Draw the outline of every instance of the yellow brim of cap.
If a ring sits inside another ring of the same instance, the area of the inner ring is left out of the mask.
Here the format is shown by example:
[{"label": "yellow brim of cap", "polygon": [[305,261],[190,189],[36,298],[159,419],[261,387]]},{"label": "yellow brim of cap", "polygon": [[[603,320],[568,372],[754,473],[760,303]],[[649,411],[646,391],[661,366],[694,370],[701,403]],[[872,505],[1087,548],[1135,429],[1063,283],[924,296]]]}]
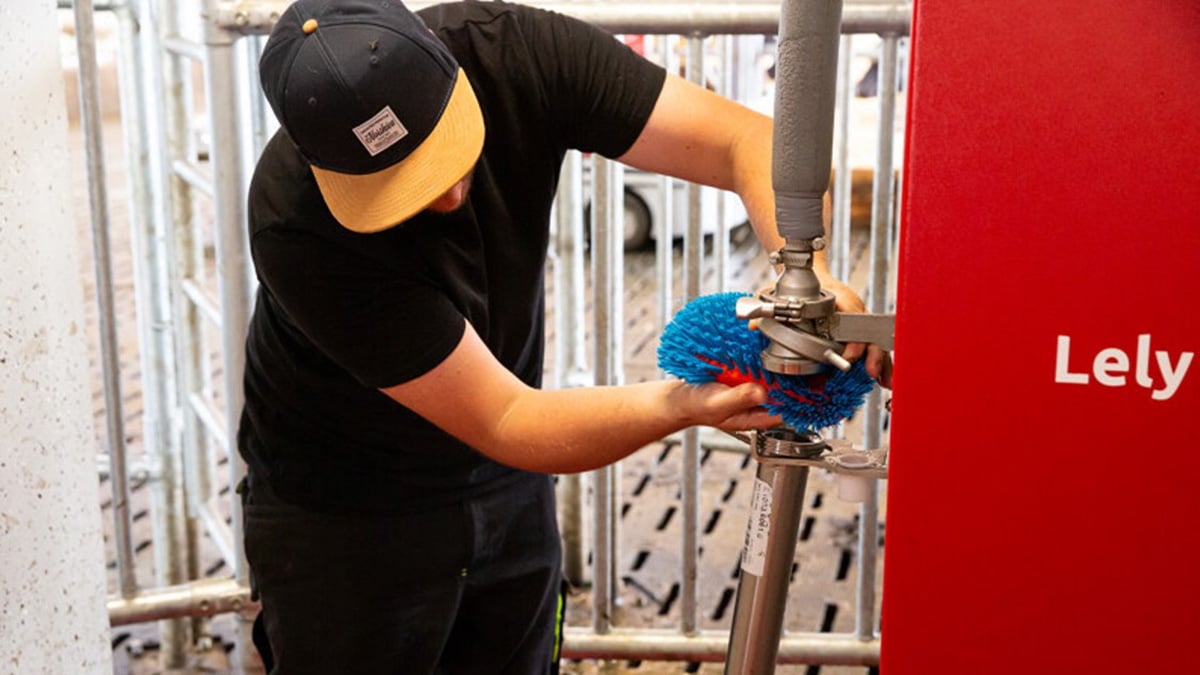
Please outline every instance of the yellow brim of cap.
[{"label": "yellow brim of cap", "polygon": [[482,149],[485,133],[482,113],[473,90],[461,68],[447,106],[433,131],[410,155],[400,162],[378,172],[358,175],[335,172],[313,166],[312,171],[328,208],[339,223],[349,230],[360,233],[373,233],[395,226],[417,214],[465,177],[477,161]]}]

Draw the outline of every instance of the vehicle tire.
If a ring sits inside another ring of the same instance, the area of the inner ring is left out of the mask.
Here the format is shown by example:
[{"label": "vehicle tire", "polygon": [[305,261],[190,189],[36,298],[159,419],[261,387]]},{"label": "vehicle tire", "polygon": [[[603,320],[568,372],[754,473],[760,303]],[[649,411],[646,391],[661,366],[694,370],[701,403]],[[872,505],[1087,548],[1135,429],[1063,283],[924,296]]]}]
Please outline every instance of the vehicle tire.
[{"label": "vehicle tire", "polygon": [[650,244],[653,224],[649,207],[638,195],[629,190],[625,190],[624,197],[624,251],[638,251],[646,248]]},{"label": "vehicle tire", "polygon": [[[653,224],[651,212],[643,199],[631,190],[625,189],[623,204],[624,212],[624,250],[628,252],[644,250],[650,244]],[[584,230],[585,246],[590,250],[591,244],[591,202],[584,205]]]}]

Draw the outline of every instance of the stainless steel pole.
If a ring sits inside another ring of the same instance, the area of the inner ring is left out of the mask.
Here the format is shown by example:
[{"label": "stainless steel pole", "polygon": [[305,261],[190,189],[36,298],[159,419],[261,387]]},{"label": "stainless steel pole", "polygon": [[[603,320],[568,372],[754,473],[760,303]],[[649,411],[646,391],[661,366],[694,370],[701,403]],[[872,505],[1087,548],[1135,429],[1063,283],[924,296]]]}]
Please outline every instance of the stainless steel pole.
[{"label": "stainless steel pole", "polygon": [[[566,250],[559,262],[565,265],[562,314],[565,320],[566,354],[565,387],[582,387],[593,381],[588,366],[587,341],[587,266],[584,262],[583,252],[587,246],[583,238],[583,155],[575,150],[570,150],[563,164],[567,171],[563,178],[569,185],[569,200],[562,204],[565,214],[560,211],[559,235],[570,234],[570,239],[566,245]],[[560,313],[557,305],[553,313]]]},{"label": "stainless steel pole", "polygon": [[[206,47],[205,76],[211,132],[211,162],[213,169],[217,278],[222,314],[222,361],[225,381],[223,392],[227,447],[229,458],[231,487],[245,475],[245,465],[235,446],[237,426],[244,401],[242,377],[245,364],[244,344],[252,302],[248,280],[249,259],[243,191],[245,184],[242,171],[240,131],[235,73],[236,61],[232,38],[220,36],[219,31],[210,31]],[[235,498],[232,522],[238,558],[229,562],[238,578],[244,580],[247,573],[241,537],[241,520],[240,505]]]},{"label": "stainless steel pole", "polygon": [[[187,549],[186,578],[197,579],[201,575],[200,548],[203,527],[191,502],[201,502],[210,491],[209,463],[205,461],[207,444],[204,425],[191,410],[191,399],[201,388],[208,357],[201,328],[201,311],[189,298],[187,288],[202,261],[196,253],[194,194],[196,184],[178,170],[179,165],[191,167],[197,154],[191,127],[191,118],[194,109],[191,61],[202,62],[204,54],[202,45],[181,40],[181,8],[175,3],[158,3],[157,30],[162,39],[162,104],[164,149],[171,171],[167,179],[169,209],[168,257],[170,290],[174,309],[172,326],[176,337],[176,395],[183,405],[181,447],[184,500],[187,507],[186,530]],[[192,636],[198,640],[207,631],[206,618],[192,618]],[[212,197],[211,177],[203,177],[208,189],[205,195]]]},{"label": "stainless steel pole", "polygon": [[835,168],[836,172],[832,224],[831,271],[836,278],[845,280],[849,277],[851,264],[852,169],[849,164],[850,135],[849,130],[850,116],[849,112],[851,99],[849,92],[852,87],[850,63],[853,58],[853,36],[843,34],[840,44],[837,80],[836,123],[836,153]]},{"label": "stainless steel pole", "polygon": [[[621,208],[615,200],[622,192],[618,168],[612,161],[593,154],[592,240],[594,331],[596,343],[595,380],[596,385],[619,385],[620,334],[620,260],[622,245]],[[593,580],[593,622],[595,633],[606,633],[611,627],[615,591],[616,545],[615,502],[615,480],[616,464],[594,471],[594,504],[595,536]]]},{"label": "stainless steel pole", "polygon": [[584,492],[583,475],[577,473],[559,476],[559,493],[561,536],[563,543],[563,569],[566,580],[573,586],[580,586],[586,584],[588,580],[586,546],[586,536],[584,511]]},{"label": "stainless steel pole", "polygon": [[[716,222],[713,250],[713,261],[716,292],[724,292],[729,290],[730,244],[730,229],[728,221],[726,203],[730,193],[706,186],[703,190],[712,193],[715,197],[715,212],[713,216]],[[731,99],[736,95],[731,90],[731,53],[730,42],[733,36],[723,35],[716,38],[718,54],[717,52],[718,74],[716,83],[716,93]],[[702,74],[701,86],[704,86]]]},{"label": "stainless steel pole", "polygon": [[613,466],[609,465],[592,473],[594,496],[594,534],[592,584],[593,622],[593,633],[604,634],[611,630],[613,622],[614,593],[613,574],[615,563],[613,559],[611,515]]},{"label": "stainless steel pole", "polygon": [[[142,387],[144,453],[154,466],[149,483],[152,500],[151,514],[154,537],[155,581],[160,587],[183,583],[187,577],[188,544],[181,450],[176,426],[179,418],[172,414],[178,404],[174,383],[174,343],[171,327],[168,233],[166,198],[166,163],[161,140],[163,126],[156,22],[152,20],[149,3],[144,0],[129,0],[113,7],[118,22],[119,84],[131,204],[134,286],[137,301]],[[160,624],[161,664],[165,669],[183,668],[186,662],[186,650],[190,640],[188,622],[176,618]]]},{"label": "stainless steel pole", "polygon": [[[253,273],[250,266],[244,197],[246,188],[241,128],[245,117],[239,103],[239,82],[234,35],[218,27],[210,19],[205,25],[205,83],[211,135],[211,163],[213,175],[217,278],[222,314],[221,348],[224,382],[222,393],[225,411],[232,540],[235,558],[227,561],[240,585],[249,586],[249,572],[244,545],[241,501],[237,497],[236,486],[246,474],[246,465],[236,447],[237,430],[244,401],[243,380],[245,361],[245,343],[253,300],[251,294]],[[235,673],[243,672],[254,663],[250,637],[250,617],[238,615],[236,651],[231,657],[231,666]],[[207,0],[203,3],[206,17],[215,17],[219,2]]]},{"label": "stainless steel pole", "polygon": [[[699,428],[693,427],[685,430],[682,449],[681,486],[682,503],[681,516],[681,629],[684,634],[695,634],[698,629],[698,609],[697,605],[699,540],[699,457],[700,451]],[[685,243],[684,267],[686,280],[685,294],[689,300],[703,294],[704,252],[704,237],[701,208],[701,185],[690,182],[687,186],[688,206],[688,228]],[[687,37],[687,52],[686,73],[688,81],[704,86],[704,61],[703,36],[693,34]]]},{"label": "stainless steel pole", "polygon": [[793,563],[808,473],[808,467],[771,464],[760,461],[756,473],[750,516],[743,555],[728,653],[724,672],[729,675],[769,674],[774,672],[783,626],[783,616],[786,605],[788,581]]},{"label": "stainless steel pole", "polygon": [[[581,154],[572,150],[565,157],[560,177],[556,199],[555,224],[555,241],[551,252],[552,262],[554,305],[554,367],[552,375],[555,388],[560,389],[579,385],[579,375],[586,370],[583,339],[583,250],[582,233]],[[582,474],[570,474],[559,477],[559,493],[564,559],[564,574],[570,583],[581,586],[589,579],[586,562],[584,503],[584,483]]]},{"label": "stainless steel pole", "polygon": [[[878,91],[880,103],[879,134],[874,181],[874,195],[872,213],[870,291],[868,295],[868,310],[873,313],[883,313],[887,310],[891,217],[892,212],[893,152],[897,74],[897,36],[884,36],[878,74]],[[860,506],[860,524],[856,589],[856,633],[862,639],[873,639],[875,632],[875,583],[878,546],[878,514],[879,484],[875,481],[866,499]],[[864,421],[864,444],[867,449],[880,449],[882,442],[882,391],[877,385],[867,399]]]},{"label": "stainless steel pole", "polygon": [[76,41],[78,50],[81,115],[85,138],[90,209],[92,220],[93,250],[107,436],[110,460],[110,479],[119,593],[126,598],[137,592],[135,560],[131,538],[132,522],[129,504],[130,494],[127,477],[127,457],[120,382],[119,351],[115,321],[112,274],[112,258],[109,239],[111,226],[104,155],[93,8],[91,0],[76,0],[74,7]]},{"label": "stainless steel pole", "polygon": [[[673,293],[674,276],[673,272],[675,219],[674,199],[675,180],[669,176],[663,175],[659,177],[660,195],[660,204],[659,217],[654,224],[656,235],[655,247],[656,299],[656,308],[660,332],[668,324],[674,313]],[[668,73],[677,73],[678,67],[672,43],[672,36],[664,36],[660,38],[662,62]]]}]

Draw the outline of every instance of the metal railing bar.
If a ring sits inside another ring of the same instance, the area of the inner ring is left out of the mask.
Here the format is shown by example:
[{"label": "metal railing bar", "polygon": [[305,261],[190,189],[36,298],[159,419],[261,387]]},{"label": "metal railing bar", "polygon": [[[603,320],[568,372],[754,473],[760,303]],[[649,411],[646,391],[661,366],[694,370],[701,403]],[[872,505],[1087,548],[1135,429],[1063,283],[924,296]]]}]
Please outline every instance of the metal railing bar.
[{"label": "metal railing bar", "polygon": [[[160,472],[152,470],[152,463],[144,457],[138,457],[126,464],[127,478],[135,482],[142,482],[153,478],[156,479],[160,477]],[[100,479],[105,479],[111,477],[112,459],[109,453],[98,453],[96,457],[98,474]]]},{"label": "metal railing bar", "polygon": [[[707,427],[699,427],[699,441],[701,449],[747,454],[749,453],[749,446],[731,437],[726,433]],[[661,442],[682,445],[685,441],[685,431],[680,431],[669,435],[663,438]]]},{"label": "metal railing bar", "polygon": [[189,185],[210,198],[215,194],[211,177],[192,162],[182,159],[174,159],[171,163],[172,171]]},{"label": "metal railing bar", "polygon": [[[591,2],[531,2],[535,6],[575,17],[615,33],[646,34],[776,34],[779,25],[780,7],[778,3],[759,2],[669,3]],[[907,35],[910,29],[912,2],[846,2],[843,9],[842,32]],[[220,2],[215,17],[216,24],[222,28],[242,34],[268,33],[289,2],[283,0]],[[435,3],[425,2],[411,2],[408,7],[417,10]]]},{"label": "metal railing bar", "polygon": [[853,59],[853,36],[843,35],[840,41],[835,112],[836,148],[835,177],[832,231],[832,244],[830,252],[833,276],[844,280],[849,276],[851,243],[852,171],[849,165],[850,129],[850,89],[854,86],[851,77],[850,64]]},{"label": "metal railing bar", "polygon": [[[593,294],[595,349],[595,385],[614,385],[620,383],[621,346],[618,329],[621,325],[622,253],[623,229],[620,225],[623,214],[615,196],[623,194],[622,177],[617,163],[593,154],[592,183],[592,234]],[[611,615],[616,576],[617,544],[615,511],[617,488],[616,465],[610,465],[593,472],[595,540],[593,562],[593,628],[596,633],[607,633],[611,628]]]},{"label": "metal railing bar", "polygon": [[[729,292],[730,276],[729,266],[730,254],[730,241],[731,231],[726,217],[727,211],[726,205],[728,192],[710,187],[702,187],[701,191],[715,194],[715,214],[716,224],[712,255],[716,285],[715,292]],[[717,38],[717,62],[718,76],[715,86],[716,93],[724,97],[736,100],[735,92],[731,91],[731,82],[732,56],[730,42],[734,37],[727,35],[723,35]],[[706,85],[701,81],[701,87]]]},{"label": "metal railing bar", "polygon": [[[201,191],[173,170],[171,160],[196,157],[196,139],[190,126],[194,109],[193,70],[196,63],[202,63],[203,52],[196,43],[179,37],[182,16],[191,16],[191,11],[173,2],[157,3],[155,10],[158,35],[174,37],[175,51],[171,51],[167,40],[159,39],[159,75],[162,79],[163,153],[167,158],[169,234],[164,244],[169,251],[171,268],[170,290],[173,304],[172,321],[177,340],[176,365],[176,396],[187,406],[195,405],[188,398],[191,392],[210,386],[204,372],[209,362],[199,311],[193,303],[187,301],[180,283],[203,270],[199,247],[195,245],[196,197]],[[190,502],[210,493],[209,466],[206,457],[209,440],[197,415],[185,411],[181,416],[182,469],[185,510],[185,536],[188,554],[185,563],[185,578],[196,579],[202,575],[199,553],[203,527],[189,510]],[[202,617],[194,617],[191,622],[192,635],[199,636],[208,632]]]},{"label": "metal railing bar", "polygon": [[[659,177],[660,217],[654,225],[656,232],[655,248],[656,306],[659,332],[663,330],[672,318],[674,311],[672,291],[673,285],[673,248],[676,216],[674,206],[675,179],[665,174]],[[677,58],[669,40],[664,38],[661,42],[661,62],[668,73],[678,73]]]},{"label": "metal railing bar", "polygon": [[[585,374],[590,382],[585,353],[584,247],[583,238],[582,154],[572,150],[564,159],[554,208],[555,240],[547,253],[553,276],[554,366],[551,379],[557,389],[580,385]],[[584,478],[580,473],[560,476],[559,498],[562,506],[560,527],[563,544],[563,571],[567,580],[575,586],[590,583],[585,544],[585,527]]]},{"label": "metal railing bar", "polygon": [[188,278],[181,281],[181,288],[186,296],[201,313],[208,320],[219,329],[222,324],[222,320],[217,300],[201,287],[195,279]]},{"label": "metal railing bar", "polygon": [[[604,635],[597,635],[576,627],[567,627],[564,631],[562,657],[577,659],[616,659],[649,658],[663,660],[718,662],[724,659],[728,635],[725,631],[705,630],[690,638],[668,630],[616,630]],[[129,598],[111,597],[107,604],[111,626],[127,625],[183,616],[203,617],[236,612],[251,608],[250,589],[227,577],[194,581],[190,583],[144,591]],[[877,665],[879,661],[880,640],[860,641],[850,634],[792,633],[781,639],[778,662],[782,664],[817,663],[832,665]]]},{"label": "metal railing bar", "polygon": [[[246,227],[245,191],[238,120],[240,119],[237,91],[236,60],[233,45],[221,42],[223,36],[211,30],[206,36],[204,75],[208,110],[221,112],[210,117],[212,171],[214,183],[214,209],[217,280],[222,320],[220,351],[224,376],[222,394],[225,411],[224,422],[227,430],[221,443],[229,457],[229,484],[231,488],[246,474],[245,462],[233,446],[237,423],[244,401],[242,378],[245,364],[245,342],[253,300],[250,281],[252,277]],[[239,581],[248,580],[248,568],[241,540],[241,506],[239,500],[232,500],[234,556],[228,559]]]},{"label": "metal railing bar", "polygon": [[[138,459],[154,468],[149,485],[154,584],[166,587],[189,580],[185,563],[189,557],[184,489],[182,483],[179,417],[173,414],[178,405],[174,366],[175,342],[171,327],[169,229],[166,155],[161,141],[163,129],[162,109],[157,103],[162,99],[161,53],[156,22],[149,20],[154,11],[150,0],[127,0],[113,11],[117,22],[118,87],[130,201],[129,217],[133,260],[133,278],[142,381],[142,434],[144,454],[129,466],[130,480],[139,480]],[[159,625],[161,667],[176,670],[186,665],[188,634],[186,622],[176,619]]]},{"label": "metal railing bar", "polygon": [[548,254],[552,264],[554,291],[554,368],[551,380],[556,388],[561,388],[591,384],[591,377],[587,363],[585,329],[586,308],[585,289],[585,247],[583,235],[583,214],[585,201],[582,188],[583,156],[577,151],[570,151],[564,158],[554,207],[555,227],[555,239]]},{"label": "metal railing bar", "polygon": [[[898,36],[884,36],[878,72],[879,118],[879,140],[876,159],[871,235],[871,266],[870,289],[867,300],[869,312],[886,312],[888,272],[893,171],[893,149],[897,79]],[[879,483],[875,481],[866,500],[861,504],[856,587],[856,634],[863,640],[873,639],[875,632],[875,585],[878,539]],[[864,447],[879,448],[882,444],[882,391],[877,385],[867,399],[864,424]]]},{"label": "metal railing bar", "polygon": [[[681,604],[681,632],[689,635],[698,631],[698,580],[697,561],[699,553],[699,493],[700,455],[699,428],[691,427],[683,431],[681,478]],[[687,183],[688,224],[684,246],[685,295],[690,301],[703,293],[704,252],[704,237],[701,215],[701,185],[694,183]],[[687,55],[685,73],[689,81],[703,88],[705,75],[703,39],[696,34],[687,37]]]},{"label": "metal railing bar", "polygon": [[[567,627],[564,631],[562,654],[563,658],[620,660],[639,659],[662,661],[719,662],[725,660],[729,634],[724,631],[704,630],[693,636],[687,636],[665,629],[616,630],[604,635],[596,635],[574,627]],[[788,633],[780,642],[777,662],[783,664],[809,664],[863,666],[878,665],[880,657],[880,640],[861,640],[852,634]]]},{"label": "metal railing bar", "polygon": [[236,556],[233,531],[222,516],[215,511],[214,502],[218,499],[214,497],[207,501],[194,504],[194,510],[221,556],[232,569]]},{"label": "metal railing bar", "polygon": [[185,57],[198,62],[203,62],[205,57],[204,45],[192,40],[187,39],[176,35],[173,35],[162,38],[162,47],[169,53],[178,56]]},{"label": "metal railing bar", "polygon": [[214,442],[223,447],[228,447],[227,426],[223,414],[216,409],[215,405],[198,393],[192,393],[189,397],[189,407],[205,429],[212,435]]},{"label": "metal railing bar", "polygon": [[[123,0],[102,0],[99,2],[94,2],[92,6],[93,12],[114,12],[123,9],[127,6],[127,2]],[[70,0],[57,0],[57,8],[61,10],[72,10],[76,4]]]},{"label": "metal railing bar", "polygon": [[128,597],[137,592],[135,560],[131,537],[132,523],[129,505],[130,495],[128,482],[125,434],[121,402],[119,350],[116,331],[112,256],[109,238],[111,226],[105,168],[93,7],[91,0],[75,0],[74,11],[79,68],[81,118],[84,131],[94,263],[107,438],[110,456],[110,482],[113,506],[114,534],[120,595]]},{"label": "metal railing bar", "polygon": [[177,617],[205,617],[240,611],[254,606],[250,599],[250,589],[237,583],[233,578],[217,578],[193,581],[189,583],[146,590],[129,597],[110,597],[107,603],[110,626],[117,626],[142,623]]}]

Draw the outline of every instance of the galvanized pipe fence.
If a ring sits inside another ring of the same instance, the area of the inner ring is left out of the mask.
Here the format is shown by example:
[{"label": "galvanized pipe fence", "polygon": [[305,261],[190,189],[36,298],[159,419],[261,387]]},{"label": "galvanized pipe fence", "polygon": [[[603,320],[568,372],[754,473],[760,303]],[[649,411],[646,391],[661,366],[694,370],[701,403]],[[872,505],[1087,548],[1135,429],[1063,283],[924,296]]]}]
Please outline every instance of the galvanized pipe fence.
[{"label": "galvanized pipe fence", "polygon": [[[256,64],[264,37],[288,2],[116,0],[100,3],[60,0],[60,8],[75,8],[101,325],[103,373],[118,585],[108,604],[112,626],[160,620],[164,667],[181,667],[188,645],[206,635],[205,617],[232,612],[239,618],[235,672],[247,658],[251,612],[237,485],[246,469],[236,450],[236,432],[242,401],[243,345],[256,287],[247,249],[245,196],[254,160],[276,126],[258,91]],[[700,452],[707,449],[746,451],[726,438],[691,428],[682,433],[680,577],[681,619],[678,629],[636,629],[614,626],[612,610],[620,561],[619,466],[560,479],[565,574],[576,583],[591,584],[593,625],[567,627],[562,654],[573,658],[721,661],[729,633],[699,629],[698,585]],[[618,163],[570,152],[563,167],[548,259],[553,291],[552,387],[623,383],[623,171]],[[847,2],[843,14],[835,157],[837,170],[830,256],[833,273],[843,279],[850,273],[849,63],[856,34],[879,35],[879,108],[871,223],[870,280],[865,295],[870,312],[884,312],[891,301],[895,235],[894,155],[898,50],[909,29],[911,6],[908,2]],[[131,199],[131,239],[142,377],[144,461],[132,461],[125,445],[111,278],[107,198],[99,113],[94,48],[91,11],[111,11],[117,17],[121,106]],[[775,34],[781,9],[774,3],[655,3],[543,2],[534,4],[592,22],[612,32],[681,36],[687,44],[686,77],[705,86],[705,41],[717,35],[718,91],[737,98],[738,36]],[[712,256],[704,255],[703,187],[687,185],[682,295],[672,290],[673,179],[663,178],[655,238],[654,318],[661,330],[681,301],[728,288],[729,229],[721,212]],[[851,634],[790,633],[781,640],[779,663],[878,664],[879,648],[875,590],[878,529],[878,490],[860,509],[855,631]],[[132,549],[128,483],[132,470],[146,476],[151,487],[155,583],[138,580]],[[878,387],[868,400],[862,444],[875,449],[883,443],[884,416]],[[203,541],[211,542],[231,574],[205,576],[199,567]],[[591,360],[585,324],[588,279],[593,293]],[[592,205],[590,271],[582,215],[589,198]],[[664,38],[658,60],[674,72],[677,58]],[[714,266],[716,282],[706,287],[705,265]],[[582,188],[590,167],[591,191]]]}]

